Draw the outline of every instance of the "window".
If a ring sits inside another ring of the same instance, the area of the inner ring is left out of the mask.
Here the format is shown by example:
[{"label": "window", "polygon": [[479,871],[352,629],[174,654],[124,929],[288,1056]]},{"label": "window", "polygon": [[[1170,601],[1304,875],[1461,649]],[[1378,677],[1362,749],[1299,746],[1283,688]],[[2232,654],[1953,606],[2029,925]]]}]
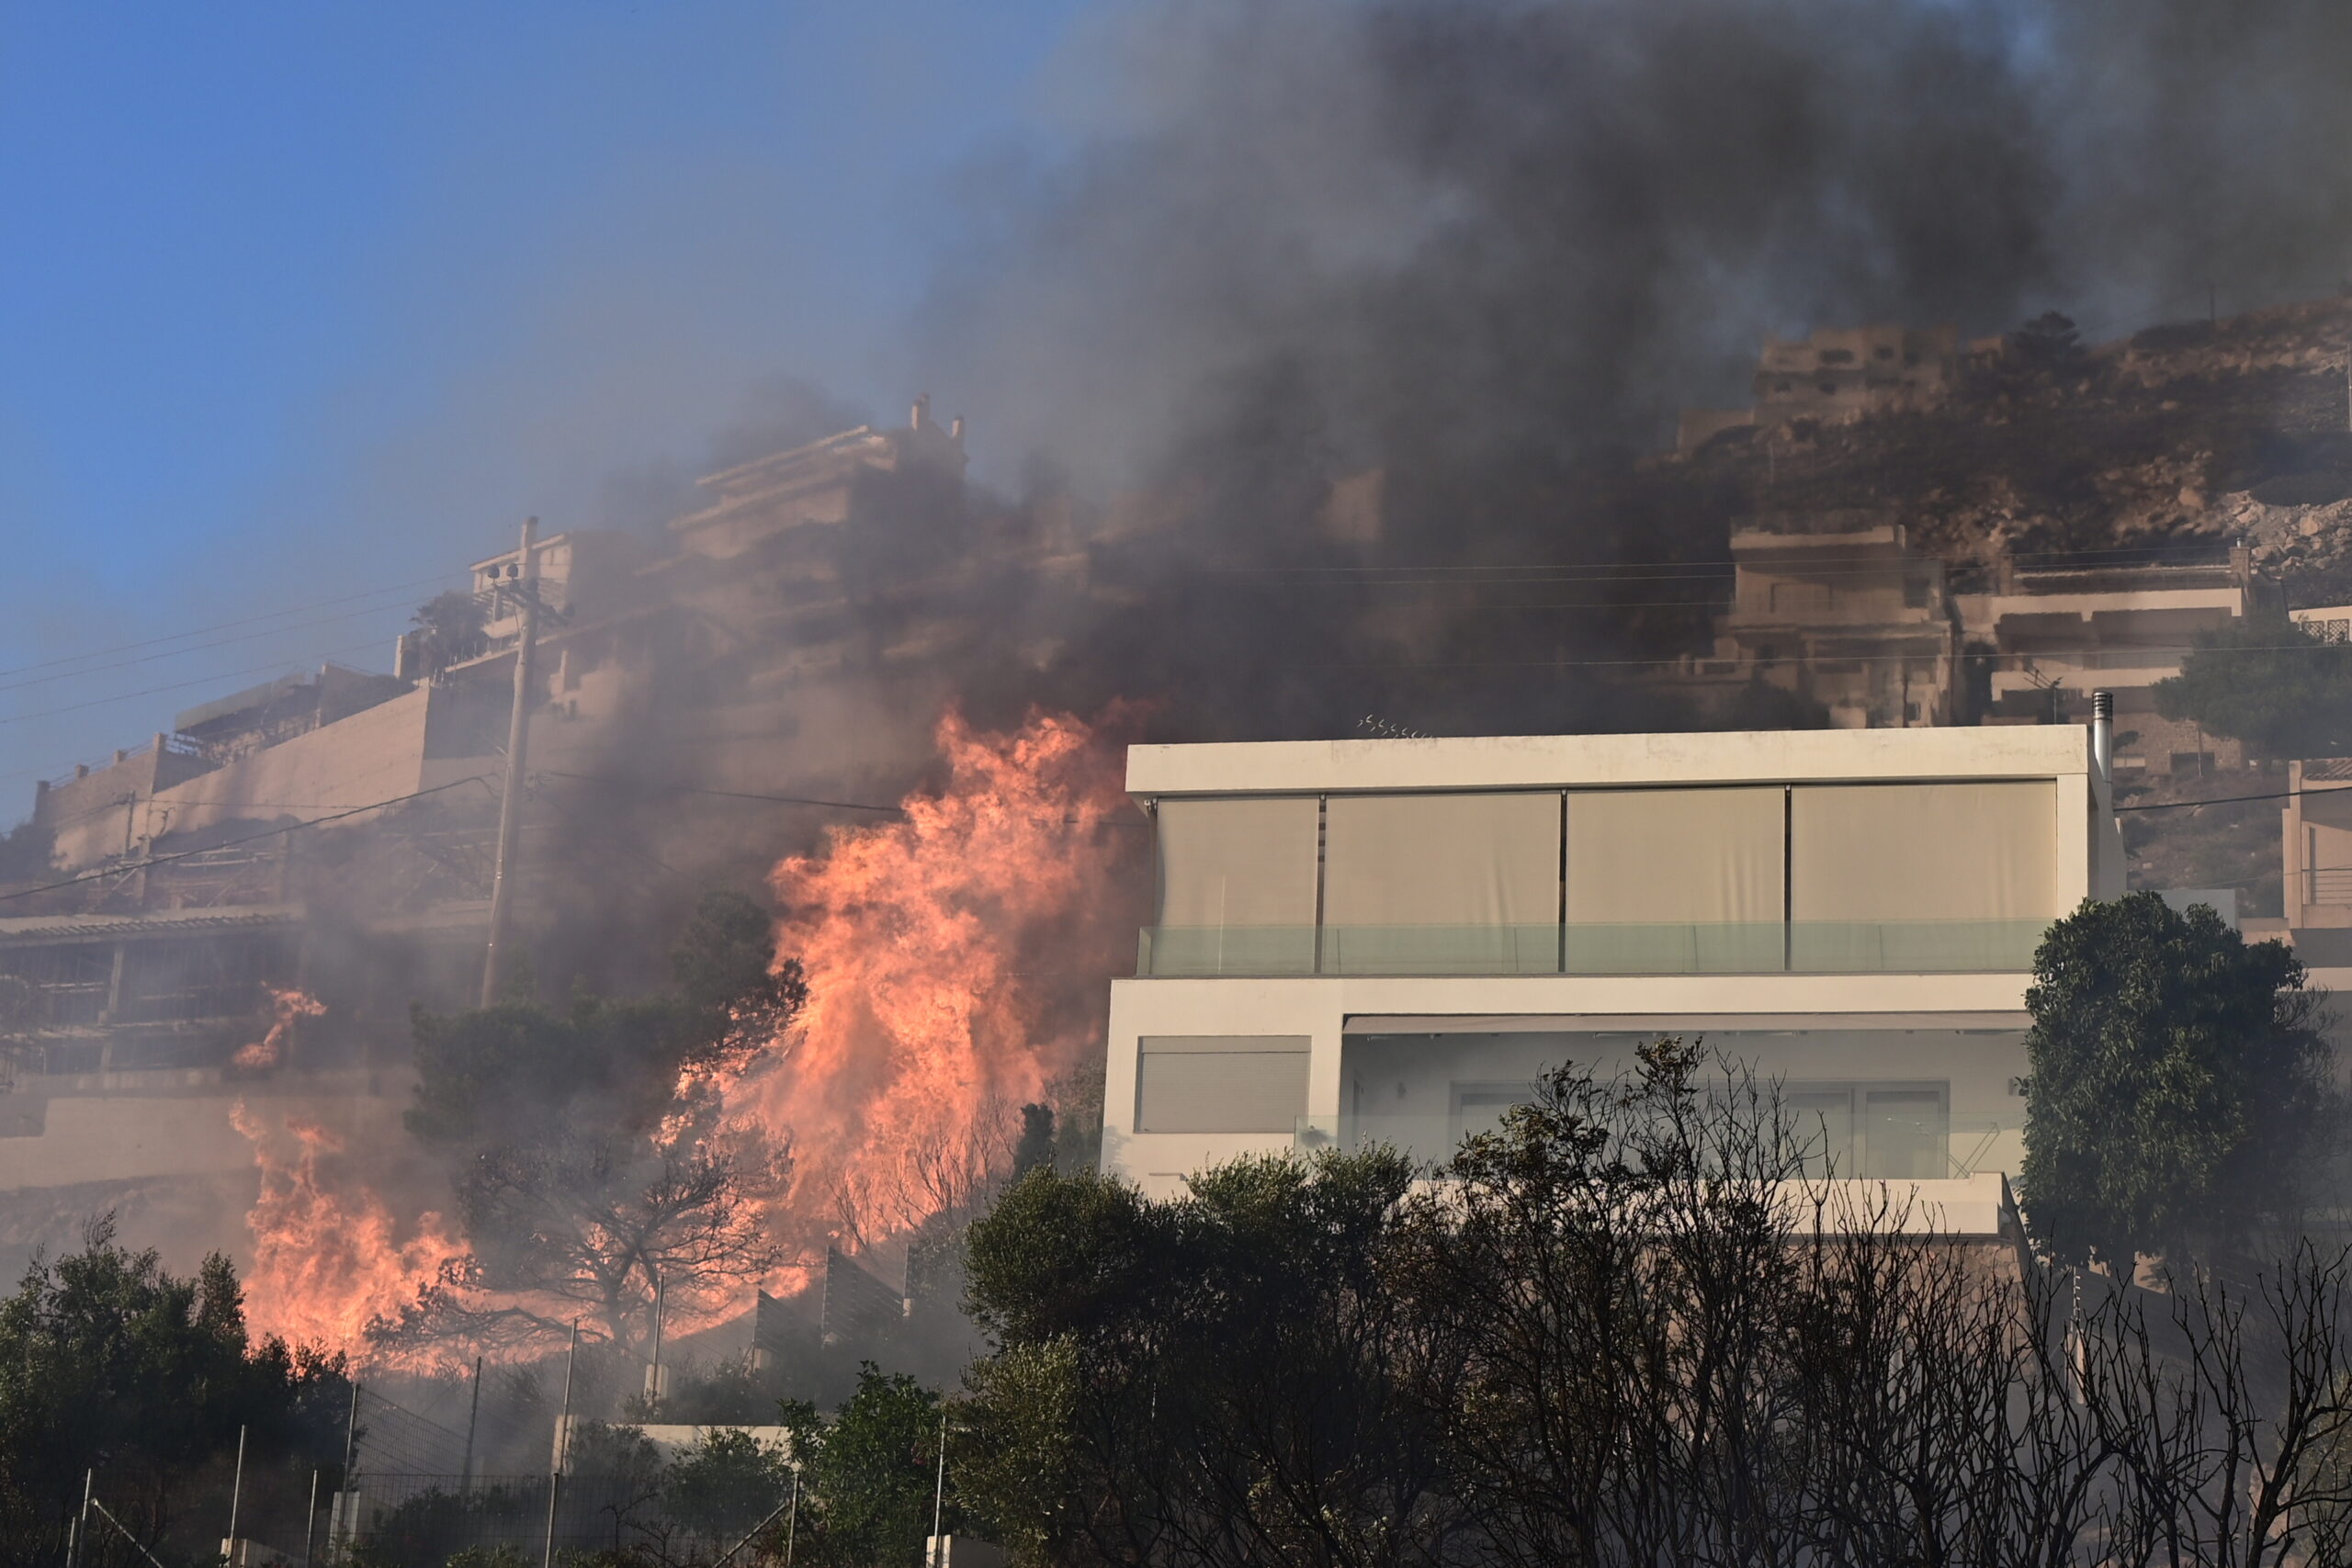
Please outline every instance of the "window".
[{"label": "window", "polygon": [[1571,793],[1568,802],[1567,966],[1571,972],[1731,972],[1781,968],[1782,958],[1784,791],[1778,786]]},{"label": "window", "polygon": [[1829,584],[1816,581],[1780,581],[1770,584],[1770,607],[1775,614],[1802,615],[1829,611],[1834,603],[1835,592]]},{"label": "window", "polygon": [[1504,1116],[1513,1108],[1532,1102],[1535,1086],[1525,1082],[1500,1083],[1457,1083],[1451,1086],[1450,1145],[1457,1149],[1466,1137],[1500,1131]]},{"label": "window", "polygon": [[1781,1103],[1808,1176],[1914,1180],[1939,1179],[1951,1175],[1949,1085],[1874,1083],[1791,1084],[1782,1090]]},{"label": "window", "polygon": [[1783,1108],[1790,1125],[1790,1134],[1802,1153],[1804,1175],[1818,1179],[1833,1174],[1847,1176],[1856,1173],[1851,1087],[1842,1085],[1832,1087],[1790,1088],[1783,1090]]},{"label": "window", "polygon": [[1138,1043],[1135,1130],[1138,1133],[1225,1134],[1292,1134],[1306,1112],[1310,1040],[1304,1036],[1144,1036]]},{"label": "window", "polygon": [[1332,973],[1548,973],[1557,968],[1561,796],[1548,793],[1365,795],[1332,795],[1327,805],[1323,968]]},{"label": "window", "polygon": [[1796,786],[1791,798],[1791,954],[1794,968],[1823,970],[1997,970],[2027,967],[2041,932],[2055,915],[2056,803],[2054,784],[2045,782]]},{"label": "window", "polygon": [[1305,973],[1313,969],[1318,804],[1313,797],[1165,800],[1157,811],[1159,885],[1159,919],[1148,941],[1143,971],[1154,975]]},{"label": "window", "polygon": [[1865,1089],[1860,1091],[1864,1124],[1863,1175],[1874,1178],[1931,1179],[1946,1176],[1948,1134],[1942,1091],[1929,1089]]}]

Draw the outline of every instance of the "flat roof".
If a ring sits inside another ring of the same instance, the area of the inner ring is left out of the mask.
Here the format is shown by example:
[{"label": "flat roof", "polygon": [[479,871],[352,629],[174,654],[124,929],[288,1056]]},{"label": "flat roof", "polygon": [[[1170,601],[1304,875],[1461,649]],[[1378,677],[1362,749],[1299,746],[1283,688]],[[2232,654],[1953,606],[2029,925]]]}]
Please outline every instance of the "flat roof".
[{"label": "flat roof", "polygon": [[2030,779],[2088,773],[2091,766],[2088,726],[2052,725],[1895,729],[1844,729],[1136,745],[1128,750],[1127,789],[1137,795],[1203,794],[1507,788],[1894,780],[1920,778]]}]

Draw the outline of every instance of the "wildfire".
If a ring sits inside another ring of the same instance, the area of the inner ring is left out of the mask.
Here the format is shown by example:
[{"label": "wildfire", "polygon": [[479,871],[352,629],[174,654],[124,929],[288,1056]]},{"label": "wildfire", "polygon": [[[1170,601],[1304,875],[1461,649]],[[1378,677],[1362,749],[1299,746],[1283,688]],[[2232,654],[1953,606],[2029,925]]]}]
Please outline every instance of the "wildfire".
[{"label": "wildfire", "polygon": [[870,1242],[904,1231],[939,1206],[943,1179],[998,1131],[1012,1106],[1038,1098],[1051,1078],[1079,1063],[1099,1039],[1100,983],[1126,931],[1112,916],[1117,814],[1126,810],[1114,757],[1075,718],[1035,715],[1012,736],[978,735],[950,711],[936,734],[949,773],[942,793],[910,796],[899,821],[836,831],[824,853],[783,861],[771,878],[781,907],[777,952],[803,964],[810,998],[795,1024],[726,1075],[681,1084],[688,1103],[718,1101],[717,1133],[794,1150],[792,1173],[767,1218],[790,1243],[812,1250],[828,1232],[843,1229]]},{"label": "wildfire", "polygon": [[274,1021],[262,1041],[242,1047],[232,1059],[236,1068],[263,1069],[276,1066],[300,1019],[324,1015],[327,1010],[325,1005],[303,991],[290,987],[283,988],[264,985],[271,998]]},{"label": "wildfire", "polygon": [[467,1251],[435,1212],[421,1214],[409,1239],[400,1241],[392,1214],[376,1192],[362,1185],[346,1198],[322,1173],[322,1160],[343,1150],[343,1139],[322,1126],[288,1116],[281,1123],[292,1150],[240,1101],[231,1111],[232,1125],[253,1144],[261,1177],[261,1193],[246,1222],[254,1242],[254,1258],[246,1278],[250,1321],[255,1331],[369,1359],[368,1329],[394,1319]]}]

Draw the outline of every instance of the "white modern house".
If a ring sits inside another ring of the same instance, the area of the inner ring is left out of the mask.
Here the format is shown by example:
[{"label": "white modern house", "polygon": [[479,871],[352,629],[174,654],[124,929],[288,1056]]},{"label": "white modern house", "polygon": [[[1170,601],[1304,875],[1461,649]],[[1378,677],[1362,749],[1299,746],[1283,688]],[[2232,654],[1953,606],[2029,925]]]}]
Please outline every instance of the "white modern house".
[{"label": "white modern house", "polygon": [[1819,1156],[1842,1176],[1902,1179],[1989,1223],[2021,1154],[2024,997],[2034,947],[2052,918],[2125,886],[2100,733],[2087,726],[1137,746],[1129,752],[1128,790],[1155,823],[1159,872],[1157,923],[1141,933],[1136,977],[1113,982],[1103,1167],[1164,1196],[1202,1166],[1246,1153],[1384,1139],[1433,1161],[1520,1099],[1540,1071],[1566,1058],[1612,1071],[1657,1034],[1700,1035],[1781,1084],[1785,1101],[1820,1128]]}]

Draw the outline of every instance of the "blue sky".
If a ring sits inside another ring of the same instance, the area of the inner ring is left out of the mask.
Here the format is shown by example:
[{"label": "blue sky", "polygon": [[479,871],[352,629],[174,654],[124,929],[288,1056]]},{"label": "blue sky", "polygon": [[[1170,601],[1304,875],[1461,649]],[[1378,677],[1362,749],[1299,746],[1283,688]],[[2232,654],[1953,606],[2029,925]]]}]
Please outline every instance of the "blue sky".
[{"label": "blue sky", "polygon": [[33,781],[164,728],[175,709],[327,657],[379,669],[413,604],[468,560],[503,547],[526,512],[550,526],[613,521],[679,477],[781,377],[802,376],[879,412],[930,387],[906,323],[956,242],[961,183],[992,160],[1051,158],[1056,134],[1043,107],[1088,6],[1080,0],[639,3],[57,5],[0,3],[0,826],[23,815]]}]

